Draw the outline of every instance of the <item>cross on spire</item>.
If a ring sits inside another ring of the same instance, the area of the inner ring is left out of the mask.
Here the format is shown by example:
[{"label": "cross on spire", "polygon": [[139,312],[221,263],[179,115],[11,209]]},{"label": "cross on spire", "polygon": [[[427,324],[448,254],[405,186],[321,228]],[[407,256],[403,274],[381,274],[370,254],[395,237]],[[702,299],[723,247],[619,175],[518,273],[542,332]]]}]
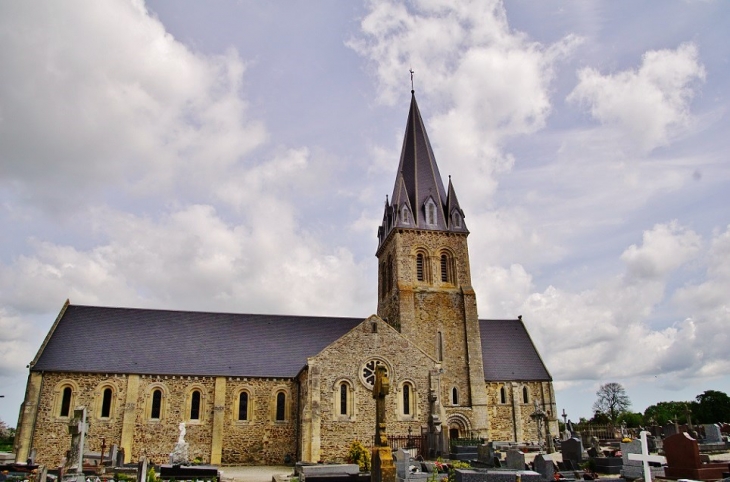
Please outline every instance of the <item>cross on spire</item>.
[{"label": "cross on spire", "polygon": [[409,71],[410,72],[411,86],[412,87],[411,92],[414,93],[414,80],[413,78],[414,72],[412,68],[410,68]]}]

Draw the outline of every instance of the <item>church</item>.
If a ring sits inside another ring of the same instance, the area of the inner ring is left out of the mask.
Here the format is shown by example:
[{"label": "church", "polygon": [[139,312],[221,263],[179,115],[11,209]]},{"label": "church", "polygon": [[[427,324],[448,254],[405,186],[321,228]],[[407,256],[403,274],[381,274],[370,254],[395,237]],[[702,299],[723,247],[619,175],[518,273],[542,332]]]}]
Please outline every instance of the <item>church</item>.
[{"label": "church", "polygon": [[386,400],[387,433],[392,437],[412,435],[435,441],[443,448],[456,438],[483,438],[487,440],[529,442],[538,440],[538,425],[530,416],[540,407],[547,415],[547,433],[557,434],[557,411],[552,379],[521,319],[479,320],[471,279],[465,216],[451,180],[444,186],[413,91],[400,159],[391,198],[386,200],[382,223],[377,232],[378,283],[376,316],[352,318],[215,313],[89,306],[65,303],[29,367],[29,376],[17,426],[16,459],[24,462],[33,449],[38,463],[56,467],[70,446],[69,424],[75,407],[85,406],[88,413],[87,451],[99,451],[103,442],[123,448],[126,463],[145,455],[155,463],[166,463],[178,437],[178,424],[185,422],[190,459],[212,464],[281,464],[285,461],[343,462],[354,439],[372,446],[375,427],[375,401],[372,393],[377,366],[383,366],[391,384]]}]

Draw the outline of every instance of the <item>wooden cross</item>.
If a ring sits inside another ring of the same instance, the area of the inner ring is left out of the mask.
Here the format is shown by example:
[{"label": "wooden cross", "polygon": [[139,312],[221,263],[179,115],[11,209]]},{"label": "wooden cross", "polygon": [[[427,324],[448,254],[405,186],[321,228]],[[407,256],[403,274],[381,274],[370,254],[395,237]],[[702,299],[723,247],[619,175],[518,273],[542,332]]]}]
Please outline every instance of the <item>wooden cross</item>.
[{"label": "wooden cross", "polygon": [[644,477],[644,482],[651,482],[651,472],[649,462],[665,463],[665,458],[657,455],[650,455],[649,453],[647,441],[647,435],[650,433],[646,431],[641,431],[640,437],[641,443],[641,454],[635,454],[632,453],[628,454],[628,460],[643,461]]}]

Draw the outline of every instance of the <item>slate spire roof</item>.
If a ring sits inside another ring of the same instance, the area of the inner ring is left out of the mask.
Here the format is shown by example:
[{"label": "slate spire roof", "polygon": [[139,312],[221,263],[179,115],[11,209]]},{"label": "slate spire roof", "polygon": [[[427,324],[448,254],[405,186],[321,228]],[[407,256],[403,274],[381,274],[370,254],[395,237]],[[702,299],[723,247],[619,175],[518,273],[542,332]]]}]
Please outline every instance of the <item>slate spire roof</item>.
[{"label": "slate spire roof", "polygon": [[469,233],[463,221],[464,215],[460,207],[450,177],[448,191],[445,189],[414,93],[413,90],[398,170],[390,201],[386,198],[383,221],[378,233],[379,244],[383,243],[393,228],[404,228],[462,232]]}]

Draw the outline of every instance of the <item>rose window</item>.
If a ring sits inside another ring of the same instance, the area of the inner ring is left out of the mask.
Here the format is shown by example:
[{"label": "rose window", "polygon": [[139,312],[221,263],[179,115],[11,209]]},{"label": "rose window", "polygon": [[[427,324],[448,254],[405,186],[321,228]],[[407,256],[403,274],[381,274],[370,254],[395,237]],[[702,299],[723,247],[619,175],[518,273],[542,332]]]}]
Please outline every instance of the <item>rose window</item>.
[{"label": "rose window", "polygon": [[372,389],[375,383],[376,371],[376,366],[381,366],[385,367],[385,376],[390,375],[386,364],[382,361],[373,359],[365,363],[362,368],[361,373],[361,379],[364,384],[370,389]]}]

